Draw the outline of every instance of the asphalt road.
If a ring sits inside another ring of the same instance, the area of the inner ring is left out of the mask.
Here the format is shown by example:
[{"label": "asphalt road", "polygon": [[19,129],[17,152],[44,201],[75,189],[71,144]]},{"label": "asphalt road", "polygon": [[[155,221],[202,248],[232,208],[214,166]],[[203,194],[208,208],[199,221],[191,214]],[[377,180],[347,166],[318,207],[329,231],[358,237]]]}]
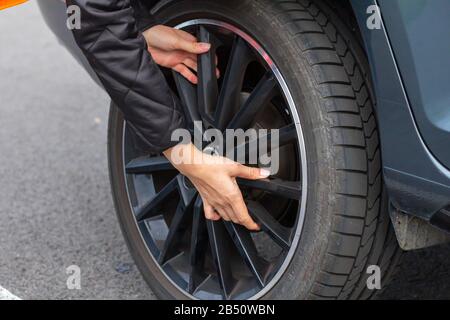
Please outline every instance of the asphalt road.
[{"label": "asphalt road", "polygon": [[[115,216],[108,183],[106,153],[106,137],[108,98],[58,43],[42,21],[36,4],[32,1],[24,5],[0,12],[0,236],[0,298],[4,288],[21,299],[155,299],[154,295],[143,281],[126,248]],[[399,299],[411,298],[415,299],[450,298],[450,245],[439,247],[406,254],[397,279],[383,295],[384,298]],[[66,268],[75,264],[81,268],[81,290],[68,290],[66,283],[67,279]]]}]

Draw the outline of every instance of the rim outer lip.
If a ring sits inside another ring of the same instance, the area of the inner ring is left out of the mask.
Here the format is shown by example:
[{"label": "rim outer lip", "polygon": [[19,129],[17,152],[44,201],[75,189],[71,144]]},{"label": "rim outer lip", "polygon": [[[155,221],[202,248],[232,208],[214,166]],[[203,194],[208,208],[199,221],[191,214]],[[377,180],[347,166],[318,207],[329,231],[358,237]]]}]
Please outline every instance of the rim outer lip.
[{"label": "rim outer lip", "polygon": [[[289,110],[293,118],[297,133],[301,161],[302,183],[302,194],[300,204],[300,209],[295,234],[292,240],[292,243],[285,260],[272,280],[261,290],[255,295],[247,300],[257,300],[261,298],[269,292],[285,273],[291,261],[299,242],[305,218],[306,211],[307,191],[307,162],[305,141],[299,117],[294,100],[290,92],[289,88],[280,71],[272,59],[259,43],[246,33],[231,24],[217,20],[211,19],[193,19],[177,25],[173,28],[182,29],[190,26],[199,25],[207,25],[221,27],[233,32],[248,42],[260,55],[263,58],[274,74],[281,87],[283,94],[288,102]],[[169,282],[188,298],[195,300],[199,300],[198,298],[188,293],[177,285],[164,271],[146,245],[146,247],[151,258]],[[126,123],[123,128],[122,147],[123,163],[125,163],[125,135]],[[129,205],[132,212],[133,212],[131,201],[127,183],[125,183]],[[141,239],[145,243],[142,233],[139,231]],[[136,228],[140,230],[135,218]],[[124,175],[126,178],[125,166],[124,164]]]}]

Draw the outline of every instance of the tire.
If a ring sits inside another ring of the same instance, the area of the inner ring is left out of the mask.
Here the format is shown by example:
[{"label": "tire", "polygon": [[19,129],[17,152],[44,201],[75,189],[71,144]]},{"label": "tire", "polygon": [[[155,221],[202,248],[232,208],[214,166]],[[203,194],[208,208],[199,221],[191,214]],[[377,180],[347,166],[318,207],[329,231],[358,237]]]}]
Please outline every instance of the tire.
[{"label": "tire", "polygon": [[[401,254],[388,214],[387,201],[383,188],[380,146],[367,60],[359,43],[348,28],[325,1],[231,0],[223,1],[180,0],[165,2],[155,13],[162,22],[175,25],[189,19],[214,18],[237,26],[249,34],[261,44],[277,65],[293,95],[303,131],[306,148],[308,185],[305,217],[299,243],[285,273],[261,299],[363,299],[374,298],[376,291],[367,290],[367,268],[371,265],[380,266],[382,274],[382,287],[386,286],[398,263]],[[124,172],[123,147],[123,117],[113,104],[110,113],[108,140],[111,185],[120,225],[132,255],[144,278],[157,296],[163,299],[185,299],[190,298],[166,277],[149,253],[130,208]]]}]

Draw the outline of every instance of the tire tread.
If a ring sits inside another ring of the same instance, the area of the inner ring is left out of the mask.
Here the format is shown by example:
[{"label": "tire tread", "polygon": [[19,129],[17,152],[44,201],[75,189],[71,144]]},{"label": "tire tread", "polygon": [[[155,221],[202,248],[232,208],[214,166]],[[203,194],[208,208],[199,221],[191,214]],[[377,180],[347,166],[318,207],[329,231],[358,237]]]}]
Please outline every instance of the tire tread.
[{"label": "tire tread", "polygon": [[278,12],[283,11],[278,16],[291,36],[292,40],[303,53],[305,59],[311,68],[317,88],[329,117],[328,124],[334,146],[337,178],[336,205],[333,222],[333,229],[321,271],[311,291],[310,299],[346,299],[373,298],[375,293],[368,290],[366,284],[367,276],[365,271],[370,264],[378,264],[382,270],[383,280],[393,272],[401,254],[387,214],[384,203],[379,136],[373,102],[371,97],[370,80],[366,71],[367,63],[355,47],[359,45],[351,32],[333,11],[329,0],[294,0],[276,2]]}]

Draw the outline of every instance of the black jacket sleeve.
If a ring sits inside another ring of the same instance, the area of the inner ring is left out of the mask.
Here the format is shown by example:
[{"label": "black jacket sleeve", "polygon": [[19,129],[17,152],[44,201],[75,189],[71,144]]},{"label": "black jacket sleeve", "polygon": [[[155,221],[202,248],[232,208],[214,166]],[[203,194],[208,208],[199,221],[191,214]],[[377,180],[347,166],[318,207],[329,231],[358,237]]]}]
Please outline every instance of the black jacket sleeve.
[{"label": "black jacket sleeve", "polygon": [[123,113],[129,127],[136,135],[139,148],[154,153],[159,153],[177,144],[176,140],[171,142],[171,134],[176,129],[184,127],[184,118],[178,100],[169,87],[160,69],[152,59],[148,51],[146,42],[138,28],[143,30],[157,23],[145,10],[134,9],[141,4],[133,0],[66,0],[67,5],[77,5],[81,10],[81,28],[73,30],[75,40],[80,47],[113,101]]},{"label": "black jacket sleeve", "polygon": [[154,17],[150,13],[151,7],[159,0],[130,0],[131,6],[133,7],[134,13],[136,20],[137,27],[140,32],[142,32],[153,26],[157,25],[158,23]]}]

